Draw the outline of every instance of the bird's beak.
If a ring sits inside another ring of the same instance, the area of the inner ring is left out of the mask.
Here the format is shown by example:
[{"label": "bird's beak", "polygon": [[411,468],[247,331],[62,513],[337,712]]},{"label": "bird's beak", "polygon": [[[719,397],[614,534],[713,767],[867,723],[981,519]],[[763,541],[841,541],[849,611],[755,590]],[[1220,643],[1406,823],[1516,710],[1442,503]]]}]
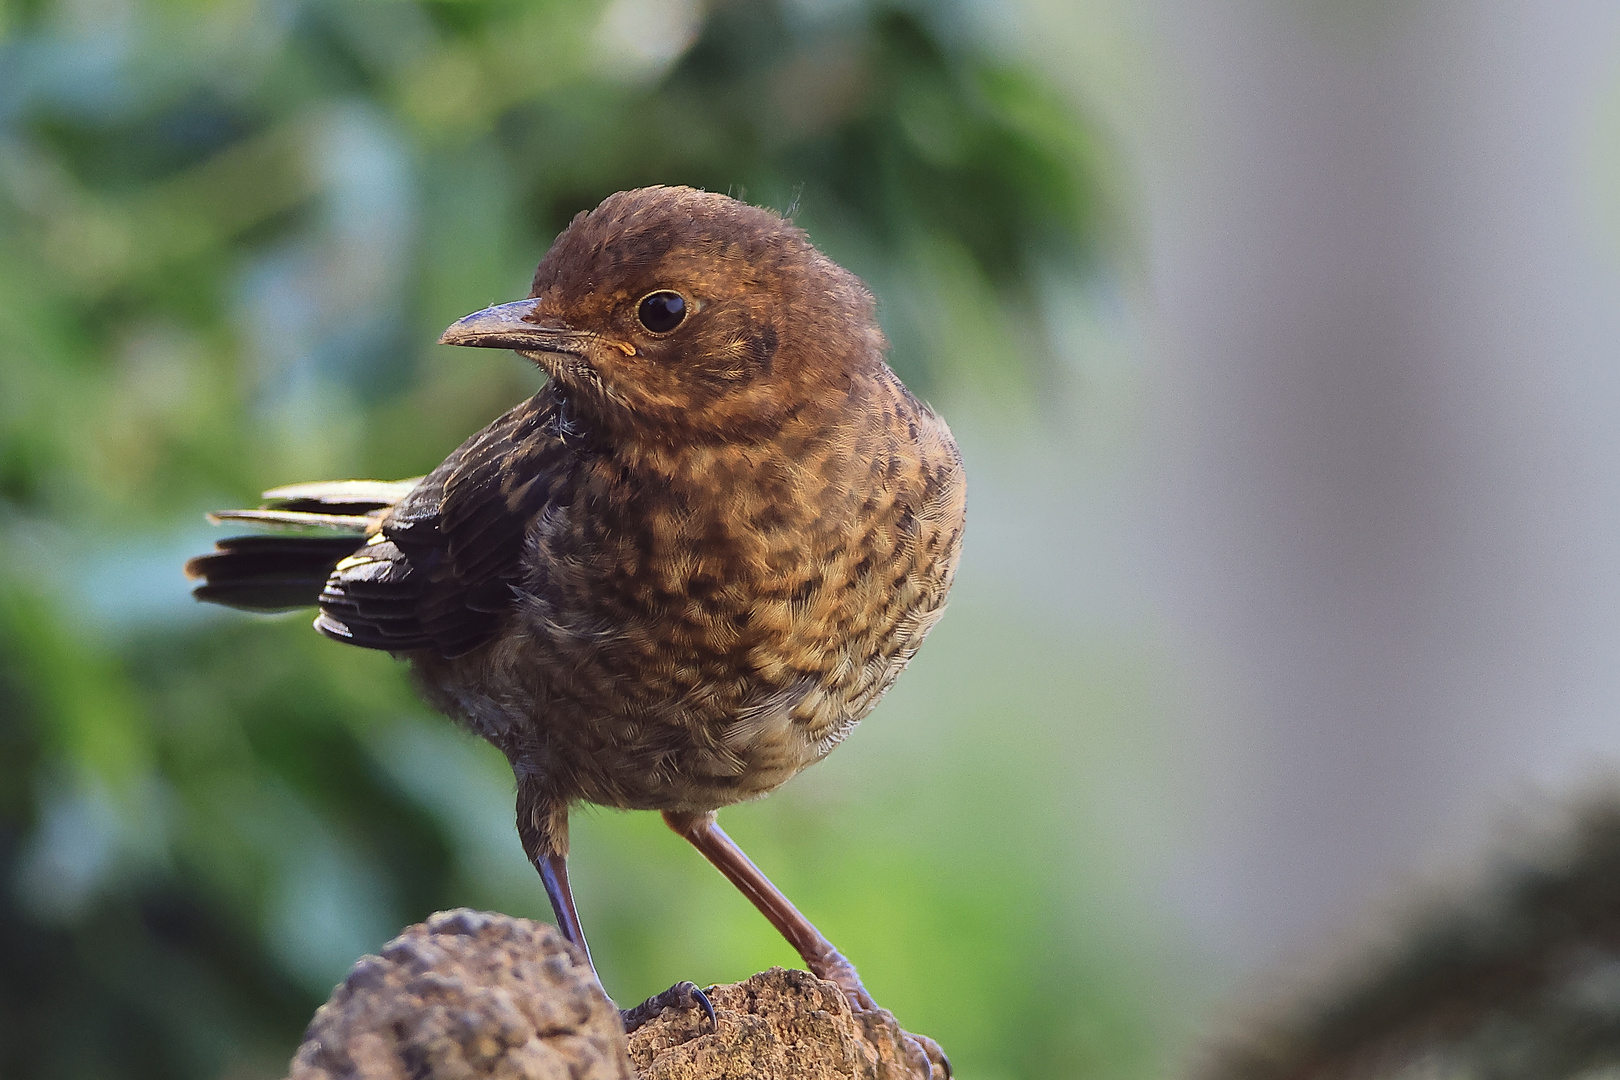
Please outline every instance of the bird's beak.
[{"label": "bird's beak", "polygon": [[512,349],[523,353],[578,352],[589,335],[560,324],[535,321],[536,300],[531,298],[490,307],[462,318],[446,329],[440,339],[440,344],[477,347]]}]

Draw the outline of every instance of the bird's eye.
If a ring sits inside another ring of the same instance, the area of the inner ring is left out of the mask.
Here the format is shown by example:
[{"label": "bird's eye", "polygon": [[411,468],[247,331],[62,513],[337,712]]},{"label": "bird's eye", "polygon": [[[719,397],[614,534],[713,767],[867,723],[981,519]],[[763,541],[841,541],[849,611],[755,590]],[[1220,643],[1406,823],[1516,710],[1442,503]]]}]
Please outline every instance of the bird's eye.
[{"label": "bird's eye", "polygon": [[664,290],[650,293],[640,301],[637,311],[638,320],[648,331],[661,334],[670,332],[681,324],[687,314],[687,303],[681,295],[671,291]]}]

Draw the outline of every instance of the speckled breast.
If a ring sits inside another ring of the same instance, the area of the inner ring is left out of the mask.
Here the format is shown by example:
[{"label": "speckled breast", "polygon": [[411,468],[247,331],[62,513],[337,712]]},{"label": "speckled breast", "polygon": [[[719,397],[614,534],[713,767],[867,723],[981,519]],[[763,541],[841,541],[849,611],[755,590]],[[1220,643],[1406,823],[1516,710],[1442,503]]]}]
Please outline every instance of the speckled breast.
[{"label": "speckled breast", "polygon": [[517,615],[522,627],[469,660],[481,700],[460,699],[457,711],[562,797],[624,808],[706,810],[763,795],[829,752],[886,692],[942,612],[957,560],[965,510],[960,457],[945,425],[903,392],[841,431],[790,433],[769,448],[689,447],[630,464],[612,455],[585,461],[570,505],[547,514],[530,530],[534,556]]}]

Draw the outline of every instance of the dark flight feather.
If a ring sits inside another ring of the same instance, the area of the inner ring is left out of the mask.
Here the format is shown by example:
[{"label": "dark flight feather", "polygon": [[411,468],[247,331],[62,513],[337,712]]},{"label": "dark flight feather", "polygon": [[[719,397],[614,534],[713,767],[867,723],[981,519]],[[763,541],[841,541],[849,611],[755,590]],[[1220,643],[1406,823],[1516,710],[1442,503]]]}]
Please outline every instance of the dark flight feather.
[{"label": "dark flight feather", "polygon": [[314,604],[335,565],[354,550],[358,540],[353,537],[301,537],[268,535],[235,537],[216,542],[214,553],[190,559],[185,568],[188,577],[205,579],[192,593],[199,599],[247,610],[266,612],[288,611]]}]

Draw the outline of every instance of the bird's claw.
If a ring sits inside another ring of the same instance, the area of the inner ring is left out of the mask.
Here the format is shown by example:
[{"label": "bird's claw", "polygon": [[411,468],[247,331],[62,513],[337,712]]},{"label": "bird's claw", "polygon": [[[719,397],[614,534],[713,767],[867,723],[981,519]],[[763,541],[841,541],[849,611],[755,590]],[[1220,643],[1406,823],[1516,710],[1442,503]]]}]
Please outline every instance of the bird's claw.
[{"label": "bird's claw", "polygon": [[714,1007],[705,992],[690,981],[683,981],[652,997],[631,1009],[619,1011],[627,1035],[658,1016],[667,1008],[685,1009],[700,1008],[706,1016],[713,1031],[718,1031],[717,1017]]},{"label": "bird's claw", "polygon": [[935,1080],[952,1080],[953,1068],[949,1058],[937,1042],[927,1036],[910,1033],[900,1029],[892,1013],[878,1006],[860,980],[853,966],[846,958],[834,953],[831,958],[821,958],[813,974],[840,986],[855,1018],[866,1030],[870,1038],[896,1037],[922,1076]]},{"label": "bird's claw", "polygon": [[930,1066],[931,1075],[940,1077],[944,1080],[952,1080],[953,1068],[949,1058],[937,1042],[928,1036],[906,1033],[907,1039],[915,1044]]}]

